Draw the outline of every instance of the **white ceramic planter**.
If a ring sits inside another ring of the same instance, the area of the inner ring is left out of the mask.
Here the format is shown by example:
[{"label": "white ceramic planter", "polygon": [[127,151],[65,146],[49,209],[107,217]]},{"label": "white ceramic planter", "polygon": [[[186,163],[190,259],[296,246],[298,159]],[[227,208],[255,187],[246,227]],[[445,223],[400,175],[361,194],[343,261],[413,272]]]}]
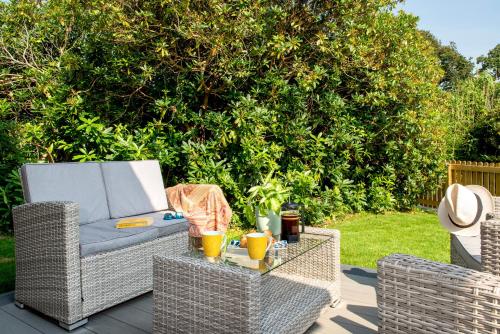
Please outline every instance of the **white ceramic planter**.
[{"label": "white ceramic planter", "polygon": [[281,234],[281,216],[277,214],[268,209],[267,216],[262,216],[259,212],[258,207],[256,207],[255,212],[256,212],[256,216],[257,228],[260,233],[266,230],[270,230],[275,238]]}]

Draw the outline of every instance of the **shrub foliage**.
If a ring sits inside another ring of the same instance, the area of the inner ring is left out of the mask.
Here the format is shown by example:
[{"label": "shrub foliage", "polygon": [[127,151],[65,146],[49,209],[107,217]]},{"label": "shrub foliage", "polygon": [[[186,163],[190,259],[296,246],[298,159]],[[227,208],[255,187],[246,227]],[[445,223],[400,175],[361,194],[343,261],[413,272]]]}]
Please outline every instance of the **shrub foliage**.
[{"label": "shrub foliage", "polygon": [[500,162],[500,82],[496,81],[493,76],[487,73],[480,73],[479,75],[460,82],[452,90],[449,101],[450,106],[448,116],[449,120],[446,123],[450,125],[449,134],[450,142],[449,147],[454,149],[453,156],[458,159],[467,160],[493,162]]},{"label": "shrub foliage", "polygon": [[[442,73],[431,43],[417,30],[415,17],[402,12],[393,13],[397,0],[337,1],[204,0],[200,1],[172,0],[65,0],[44,2],[14,0],[0,4],[0,118],[5,127],[14,121],[16,137],[0,138],[2,147],[16,146],[15,154],[25,160],[64,161],[160,159],[167,185],[183,182],[216,183],[223,188],[235,212],[235,223],[244,223],[242,214],[250,188],[271,171],[289,185],[300,201],[306,203],[309,223],[318,223],[331,213],[372,209],[377,211],[411,207],[419,194],[435,185],[445,154],[445,127],[441,126],[442,93],[438,87]],[[9,160],[0,166],[18,167]],[[7,182],[1,177],[0,187]]]}]

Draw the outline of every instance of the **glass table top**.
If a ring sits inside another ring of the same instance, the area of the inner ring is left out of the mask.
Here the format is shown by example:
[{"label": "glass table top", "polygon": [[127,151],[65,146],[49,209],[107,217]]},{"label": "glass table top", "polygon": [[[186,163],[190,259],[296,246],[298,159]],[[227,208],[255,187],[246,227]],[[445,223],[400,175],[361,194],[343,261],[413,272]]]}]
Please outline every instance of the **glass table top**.
[{"label": "glass table top", "polygon": [[194,249],[182,255],[203,259],[208,262],[215,263],[222,265],[235,266],[258,271],[263,275],[284,264],[294,259],[308,251],[314,249],[332,238],[332,236],[307,233],[301,233],[299,242],[293,243],[289,243],[286,248],[278,249],[271,248],[268,252],[263,260],[254,260],[249,258],[247,248],[233,248],[227,247],[222,253],[220,257],[212,258],[205,257],[202,249]]}]

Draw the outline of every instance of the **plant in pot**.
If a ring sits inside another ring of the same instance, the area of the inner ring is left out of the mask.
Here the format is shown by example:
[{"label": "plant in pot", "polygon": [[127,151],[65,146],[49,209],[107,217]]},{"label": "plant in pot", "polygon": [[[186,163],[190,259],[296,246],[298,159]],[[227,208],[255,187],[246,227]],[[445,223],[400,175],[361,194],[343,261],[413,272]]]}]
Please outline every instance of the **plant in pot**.
[{"label": "plant in pot", "polygon": [[255,218],[257,229],[260,231],[271,230],[274,237],[281,234],[281,220],[280,216],[281,206],[290,196],[290,192],[288,188],[284,186],[282,182],[277,178],[273,176],[273,172],[270,172],[265,179],[262,180],[262,183],[249,189],[249,203],[246,208],[247,218],[252,222]]}]

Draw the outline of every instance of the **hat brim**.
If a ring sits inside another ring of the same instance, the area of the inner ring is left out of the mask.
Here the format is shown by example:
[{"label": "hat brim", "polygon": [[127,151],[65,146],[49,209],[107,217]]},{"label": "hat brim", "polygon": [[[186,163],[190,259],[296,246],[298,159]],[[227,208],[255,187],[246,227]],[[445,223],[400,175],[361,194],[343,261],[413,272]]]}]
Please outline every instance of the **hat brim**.
[{"label": "hat brim", "polygon": [[471,226],[466,228],[462,228],[455,225],[451,220],[448,213],[445,203],[444,204],[445,198],[442,199],[438,208],[438,214],[439,220],[442,226],[447,229],[451,233],[462,236],[476,236],[480,234],[480,223],[486,220],[486,214],[493,212],[493,198],[490,192],[485,188],[480,186],[474,185],[468,185],[467,188],[472,191],[479,196],[480,199],[483,206],[483,209],[480,217],[477,223]]}]

